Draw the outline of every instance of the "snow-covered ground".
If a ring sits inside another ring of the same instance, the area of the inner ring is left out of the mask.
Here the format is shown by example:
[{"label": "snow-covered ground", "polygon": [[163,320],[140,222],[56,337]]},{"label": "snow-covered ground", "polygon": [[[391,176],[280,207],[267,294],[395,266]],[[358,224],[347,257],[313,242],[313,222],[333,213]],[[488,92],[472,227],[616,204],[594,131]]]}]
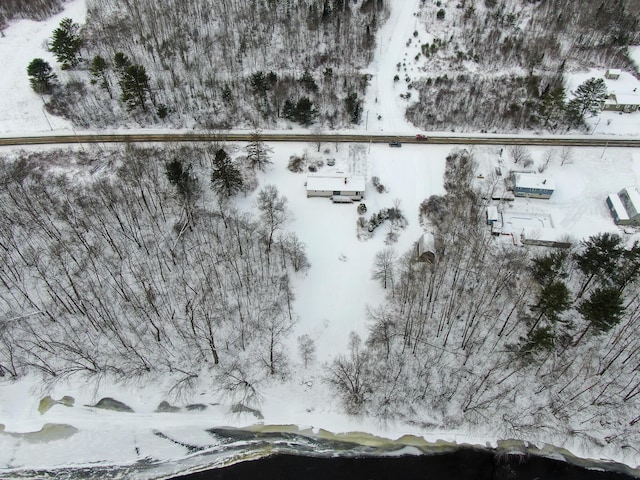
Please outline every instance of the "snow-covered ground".
[{"label": "snow-covered ground", "polygon": [[[372,418],[346,417],[324,383],[320,381],[323,364],[345,350],[351,330],[366,336],[366,305],[378,305],[386,292],[371,277],[372,258],[385,247],[385,226],[378,229],[370,240],[356,239],[356,205],[333,204],[327,199],[305,197],[305,175],[291,173],[285,168],[290,155],[306,153],[312,158],[337,160],[335,167],[323,167],[322,172],[362,170],[368,181],[365,201],[369,214],[393,205],[397,198],[409,224],[393,247],[400,253],[410,248],[423,232],[417,222],[418,204],[430,195],[441,193],[445,159],[450,146],[407,145],[395,150],[382,145],[362,146],[325,144],[318,153],[313,145],[274,143],[273,166],[260,179],[261,185],[274,184],[288,199],[292,217],[289,227],[306,243],[311,270],[295,285],[297,324],[290,338],[290,355],[294,362],[289,381],[266,388],[260,410],[265,419],[260,420],[250,413],[231,413],[230,404],[211,405],[219,400],[212,391],[198,391],[188,399],[167,398],[166,385],[117,384],[104,379],[45,387],[32,378],[0,383],[0,421],[6,432],[0,435],[0,470],[30,467],[52,468],[68,465],[128,464],[146,458],[171,461],[188,455],[188,450],[153,433],[158,431],[192,445],[211,445],[211,438],[202,429],[226,424],[241,427],[258,423],[310,426],[336,432],[365,431],[393,438],[412,433],[433,441],[439,438],[469,443],[495,442],[491,432],[441,432],[396,423],[381,424]],[[544,172],[555,179],[558,188],[550,200],[515,199],[513,210],[551,215],[555,226],[569,232],[577,240],[601,231],[620,231],[613,223],[604,202],[606,195],[627,186],[640,185],[640,150],[605,148],[573,148],[571,162],[561,165],[559,147]],[[43,114],[41,98],[32,92],[26,76],[26,66],[32,58],[41,57],[55,63],[42,44],[64,16],[82,22],[87,11],[84,0],[69,1],[64,12],[45,22],[19,21],[8,27],[0,41],[0,56],[6,68],[0,80],[0,112],[0,134],[24,134],[71,129],[69,122]],[[368,71],[374,76],[364,107],[369,131],[412,132],[416,130],[404,118],[405,103],[393,79],[397,64],[403,57],[420,1],[391,2],[391,18],[381,29],[376,56]],[[491,173],[499,164],[505,172],[514,167],[505,148],[501,157],[499,147],[473,147],[478,166],[478,187],[490,181]],[[583,456],[611,458],[635,465],[640,464],[640,454],[588,448],[567,437],[547,438]],[[638,134],[640,115],[609,113],[603,114],[595,133]],[[307,371],[303,368],[297,355],[297,336],[308,333],[315,341],[318,359]],[[132,407],[136,413],[117,413],[86,407],[103,397],[114,397]],[[163,399],[181,405],[198,402],[209,406],[203,412],[153,413]],[[75,407],[56,405],[43,414],[38,412],[39,400],[48,394],[57,399],[69,394],[75,398]],[[77,431],[67,430],[44,437],[24,437],[22,433],[39,431],[46,423],[72,425]],[[547,148],[530,148],[535,163],[532,168],[542,165]],[[389,192],[375,193],[369,179],[377,175]],[[242,208],[252,209],[254,197],[238,200]],[[583,80],[576,74],[576,85]]]},{"label": "snow-covered ground", "polygon": [[404,82],[394,82],[394,76],[397,72],[397,65],[403,58],[404,51],[406,47],[405,43],[413,26],[417,23],[414,15],[418,10],[421,0],[404,0],[400,2],[394,2],[390,5],[391,9],[390,17],[377,34],[377,46],[373,62],[367,70],[372,77],[363,108],[365,113],[365,126],[367,130],[388,132],[415,132],[415,127],[405,119],[405,110],[408,104],[400,96]]},{"label": "snow-covered ground", "polygon": [[[394,422],[381,424],[374,418],[345,416],[322,378],[325,363],[345,350],[351,330],[365,336],[367,328],[366,306],[379,305],[385,293],[379,283],[370,280],[373,255],[385,247],[385,227],[379,228],[369,240],[356,239],[356,204],[334,204],[327,198],[307,198],[304,186],[306,175],[290,173],[286,168],[290,155],[307,155],[314,159],[336,158],[336,166],[320,168],[323,173],[334,171],[365,173],[368,180],[375,174],[389,191],[377,194],[368,181],[365,200],[369,213],[393,205],[396,198],[410,223],[393,246],[400,254],[410,248],[423,232],[417,221],[418,204],[430,195],[442,193],[442,177],[449,146],[405,145],[400,149],[381,145],[365,146],[325,144],[318,153],[315,144],[272,144],[274,164],[260,178],[260,185],[273,184],[287,197],[292,219],[289,226],[306,243],[311,269],[295,284],[297,324],[290,338],[291,378],[265,387],[259,407],[263,420],[250,413],[231,413],[231,403],[220,403],[216,392],[201,389],[184,399],[167,395],[168,386],[160,382],[145,386],[94,379],[87,383],[76,380],[44,388],[31,378],[14,383],[0,383],[0,423],[5,425],[5,435],[0,434],[0,469],[31,467],[51,468],[71,465],[130,464],[146,457],[170,462],[190,455],[186,448],[153,433],[157,431],[180,442],[215,449],[215,442],[203,429],[219,426],[279,425],[290,424],[338,432],[364,431],[394,439],[410,433],[434,441],[440,438],[461,443],[495,444],[497,439],[492,431],[436,431]],[[576,240],[603,230],[620,231],[612,222],[604,202],[605,195],[640,181],[640,152],[629,149],[575,148],[570,161],[561,166],[560,149],[555,149],[544,174],[555,180],[558,188],[550,200],[515,199],[512,210],[550,215],[558,228],[568,229]],[[473,152],[478,164],[478,187],[489,181],[497,165],[505,172],[514,166],[505,148],[501,157],[497,147],[474,147]],[[632,453],[588,447],[569,437],[547,437],[544,441],[561,445],[581,456],[613,459],[637,466],[640,462]],[[315,341],[318,359],[305,371],[297,350],[297,336],[308,333]],[[88,407],[104,397],[114,397],[135,409],[135,413],[116,413]],[[154,413],[162,399],[180,406],[197,403],[208,405],[203,412]],[[44,414],[38,413],[39,400],[49,394],[57,400],[67,394],[75,397],[75,407],[56,405]],[[68,424],[78,430],[63,430],[57,438],[55,429],[42,437],[15,435],[39,430],[46,424]],[[543,163],[547,149],[531,148],[535,168]],[[242,208],[252,209],[254,196],[238,199]]]},{"label": "snow-covered ground", "polygon": [[[592,69],[582,72],[577,72],[567,75],[568,82],[567,87],[567,92],[569,96],[581,84],[585,81],[591,78],[602,78],[605,82],[608,94],[615,94],[619,96],[638,96],[640,99],[640,81],[632,74],[628,72],[621,72],[619,79],[609,79],[605,77],[606,69],[604,69]],[[599,115],[592,117],[586,119],[590,134],[600,135],[605,134],[630,135],[637,135],[640,131],[640,112],[629,113],[610,111],[602,111]],[[640,49],[636,48],[630,51],[640,52]],[[640,61],[635,63],[640,66]]]},{"label": "snow-covered ground", "polygon": [[72,124],[64,119],[50,115],[44,111],[43,99],[31,89],[26,71],[28,64],[35,58],[41,58],[48,62],[59,76],[65,75],[60,70],[53,54],[46,49],[46,43],[62,19],[68,16],[81,25],[86,19],[86,0],[72,0],[65,5],[64,11],[42,22],[27,20],[16,21],[6,28],[0,38],[0,58],[3,68],[3,73],[0,77],[0,113],[0,135],[19,133],[23,134],[50,131],[72,131]]}]

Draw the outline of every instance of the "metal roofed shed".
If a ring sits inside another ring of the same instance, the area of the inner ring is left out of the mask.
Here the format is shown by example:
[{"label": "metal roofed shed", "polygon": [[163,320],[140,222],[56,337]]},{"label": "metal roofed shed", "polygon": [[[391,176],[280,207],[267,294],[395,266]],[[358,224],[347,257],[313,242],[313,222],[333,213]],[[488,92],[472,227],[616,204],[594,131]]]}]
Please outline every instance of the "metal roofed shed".
[{"label": "metal roofed shed", "polygon": [[549,199],[555,190],[555,182],[547,177],[543,175],[528,173],[514,173],[514,195],[520,197]]},{"label": "metal roofed shed", "polygon": [[616,224],[619,225],[631,225],[640,226],[640,194],[636,187],[629,187],[623,189],[616,194],[611,194],[606,198],[606,203]]},{"label": "metal roofed shed", "polygon": [[419,239],[416,245],[417,249],[417,257],[419,262],[424,262],[433,263],[435,260],[435,236],[431,233],[424,233]]},{"label": "metal roofed shed", "polygon": [[341,204],[345,197],[354,201],[361,200],[364,196],[366,182],[364,176],[351,176],[343,174],[329,175],[322,175],[308,174],[306,183],[307,197],[334,197],[338,198]]},{"label": "metal roofed shed", "polygon": [[566,233],[559,231],[554,228],[535,226],[525,226],[521,232],[521,242],[525,245],[531,245],[561,248],[571,248],[571,243],[568,239]]}]

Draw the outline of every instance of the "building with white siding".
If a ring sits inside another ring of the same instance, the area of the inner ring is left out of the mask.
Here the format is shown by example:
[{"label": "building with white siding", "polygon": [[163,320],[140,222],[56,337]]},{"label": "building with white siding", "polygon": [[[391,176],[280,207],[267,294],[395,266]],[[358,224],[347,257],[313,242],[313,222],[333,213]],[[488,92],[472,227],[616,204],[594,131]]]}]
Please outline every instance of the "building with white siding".
[{"label": "building with white siding", "polygon": [[341,202],[344,198],[356,201],[363,199],[365,191],[365,176],[351,176],[343,174],[328,175],[314,174],[309,174],[306,183],[307,197],[322,197],[335,198]]}]

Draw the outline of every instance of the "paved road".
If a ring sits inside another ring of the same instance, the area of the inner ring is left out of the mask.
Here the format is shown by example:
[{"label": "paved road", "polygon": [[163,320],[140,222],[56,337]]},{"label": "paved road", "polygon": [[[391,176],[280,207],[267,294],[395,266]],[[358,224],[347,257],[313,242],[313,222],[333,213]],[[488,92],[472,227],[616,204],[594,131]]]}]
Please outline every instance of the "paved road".
[{"label": "paved road", "polygon": [[[360,134],[302,134],[280,133],[261,133],[262,141],[277,142],[316,142],[385,143],[396,141],[403,143],[436,144],[515,145],[580,146],[640,147],[640,139],[591,137],[587,136],[556,136],[552,137],[534,136],[527,137],[521,136],[474,135],[464,136],[434,135],[420,141],[414,136],[401,136],[364,133]],[[79,143],[118,143],[141,142],[216,142],[250,141],[251,133],[227,133],[223,132],[213,133],[191,132],[193,133],[166,133],[144,134],[140,133],[122,134],[92,134],[10,137],[0,138],[0,146],[21,145],[70,144]]]}]

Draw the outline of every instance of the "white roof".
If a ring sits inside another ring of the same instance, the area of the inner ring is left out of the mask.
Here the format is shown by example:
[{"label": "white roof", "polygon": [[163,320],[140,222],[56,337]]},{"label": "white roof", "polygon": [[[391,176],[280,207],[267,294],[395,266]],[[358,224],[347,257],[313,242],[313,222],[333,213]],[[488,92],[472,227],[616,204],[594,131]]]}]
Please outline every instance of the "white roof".
[{"label": "white roof", "polygon": [[611,69],[611,68],[607,70],[608,75],[609,74],[615,74],[619,75],[623,72],[619,69]]},{"label": "white roof", "polygon": [[419,240],[419,247],[420,253],[427,251],[435,251],[435,238],[433,234],[429,232],[422,234]]},{"label": "white roof", "polygon": [[488,206],[487,209],[487,219],[490,221],[499,219],[498,212],[498,210],[496,206]]},{"label": "white roof", "polygon": [[309,174],[307,178],[307,190],[320,191],[352,191],[365,192],[365,176],[333,175],[317,175]]},{"label": "white roof", "polygon": [[516,187],[536,189],[555,190],[555,182],[543,175],[524,173],[519,173],[515,175],[515,183]]},{"label": "white roof", "polygon": [[640,105],[640,95],[630,94],[616,94],[615,97],[617,104],[622,105]]},{"label": "white roof", "polygon": [[609,194],[608,198],[613,206],[613,207],[617,214],[619,220],[628,220],[629,218],[625,208],[622,202],[617,194]]}]

